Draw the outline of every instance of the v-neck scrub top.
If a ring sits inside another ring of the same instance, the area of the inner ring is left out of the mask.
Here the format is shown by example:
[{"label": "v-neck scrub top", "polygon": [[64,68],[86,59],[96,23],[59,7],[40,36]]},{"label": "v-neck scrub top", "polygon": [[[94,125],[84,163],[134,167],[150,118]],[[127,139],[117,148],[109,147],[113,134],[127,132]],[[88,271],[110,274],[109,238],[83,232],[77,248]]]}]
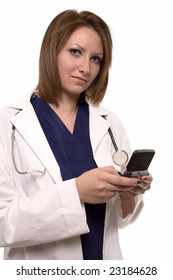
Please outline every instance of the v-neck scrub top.
[{"label": "v-neck scrub top", "polygon": [[[33,96],[31,100],[32,104],[45,135],[60,168],[61,174],[63,181],[80,176],[83,173],[97,167],[95,160],[94,160],[90,141],[89,130],[89,113],[88,104],[85,102],[79,104],[74,127],[73,133],[70,132],[62,121],[47,103],[37,96]],[[104,225],[106,204],[90,204],[86,203],[85,205],[88,227],[89,225],[90,232],[81,236],[81,240],[83,253],[83,259],[88,260],[98,260],[102,259],[103,238],[104,232]]]}]

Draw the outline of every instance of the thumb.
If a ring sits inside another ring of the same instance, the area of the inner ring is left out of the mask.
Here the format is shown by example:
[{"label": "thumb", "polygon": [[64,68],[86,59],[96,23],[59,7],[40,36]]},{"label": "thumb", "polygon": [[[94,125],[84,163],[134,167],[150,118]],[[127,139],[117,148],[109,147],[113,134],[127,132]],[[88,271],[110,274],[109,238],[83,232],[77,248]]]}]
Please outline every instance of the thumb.
[{"label": "thumb", "polygon": [[117,175],[118,173],[118,171],[112,166],[104,166],[106,167],[101,167],[102,170],[111,174]]}]

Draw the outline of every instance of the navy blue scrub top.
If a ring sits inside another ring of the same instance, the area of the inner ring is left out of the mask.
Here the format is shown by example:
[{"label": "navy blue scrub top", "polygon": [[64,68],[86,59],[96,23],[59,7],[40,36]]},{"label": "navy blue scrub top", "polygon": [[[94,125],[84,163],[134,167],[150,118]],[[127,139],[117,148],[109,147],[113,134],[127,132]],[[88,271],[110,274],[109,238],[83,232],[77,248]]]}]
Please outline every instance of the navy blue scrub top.
[{"label": "navy blue scrub top", "polygon": [[[32,96],[31,102],[50,146],[60,168],[61,174],[63,181],[80,176],[83,173],[97,167],[96,163],[93,157],[89,134],[89,110],[88,105],[85,101],[79,104],[73,133],[70,132],[62,121],[47,103],[37,96]],[[87,221],[90,231],[89,233],[81,235],[81,240],[84,260],[102,260],[103,239],[104,229],[105,212],[106,204],[91,204],[85,203],[86,214],[87,216]]]}]

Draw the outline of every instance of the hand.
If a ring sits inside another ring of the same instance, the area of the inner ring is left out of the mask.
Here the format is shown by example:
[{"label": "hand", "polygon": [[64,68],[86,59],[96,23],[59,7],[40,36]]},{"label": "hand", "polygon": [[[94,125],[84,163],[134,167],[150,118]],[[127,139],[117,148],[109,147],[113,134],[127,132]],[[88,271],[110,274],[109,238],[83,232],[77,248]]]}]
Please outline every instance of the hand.
[{"label": "hand", "polygon": [[134,195],[144,194],[145,192],[145,191],[149,190],[151,186],[151,181],[152,183],[153,179],[151,175],[150,173],[150,175],[141,177],[139,180],[138,184],[133,189],[129,190],[130,193]]},{"label": "hand", "polygon": [[115,196],[116,196],[117,192],[120,193],[134,188],[137,184],[139,180],[136,178],[130,178],[124,177],[119,175],[116,169],[112,166],[108,166],[106,167],[96,168],[86,172],[76,178],[76,185],[81,202],[86,203],[96,204],[97,203],[103,203],[107,201],[111,198]]}]

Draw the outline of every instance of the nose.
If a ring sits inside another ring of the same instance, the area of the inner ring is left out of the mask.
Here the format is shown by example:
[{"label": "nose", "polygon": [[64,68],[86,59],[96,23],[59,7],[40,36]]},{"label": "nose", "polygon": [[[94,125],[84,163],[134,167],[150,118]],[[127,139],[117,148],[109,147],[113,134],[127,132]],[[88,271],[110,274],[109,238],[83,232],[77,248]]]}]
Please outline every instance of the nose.
[{"label": "nose", "polygon": [[88,58],[84,58],[80,61],[79,68],[79,72],[83,73],[84,74],[89,74],[90,72],[90,60]]}]

